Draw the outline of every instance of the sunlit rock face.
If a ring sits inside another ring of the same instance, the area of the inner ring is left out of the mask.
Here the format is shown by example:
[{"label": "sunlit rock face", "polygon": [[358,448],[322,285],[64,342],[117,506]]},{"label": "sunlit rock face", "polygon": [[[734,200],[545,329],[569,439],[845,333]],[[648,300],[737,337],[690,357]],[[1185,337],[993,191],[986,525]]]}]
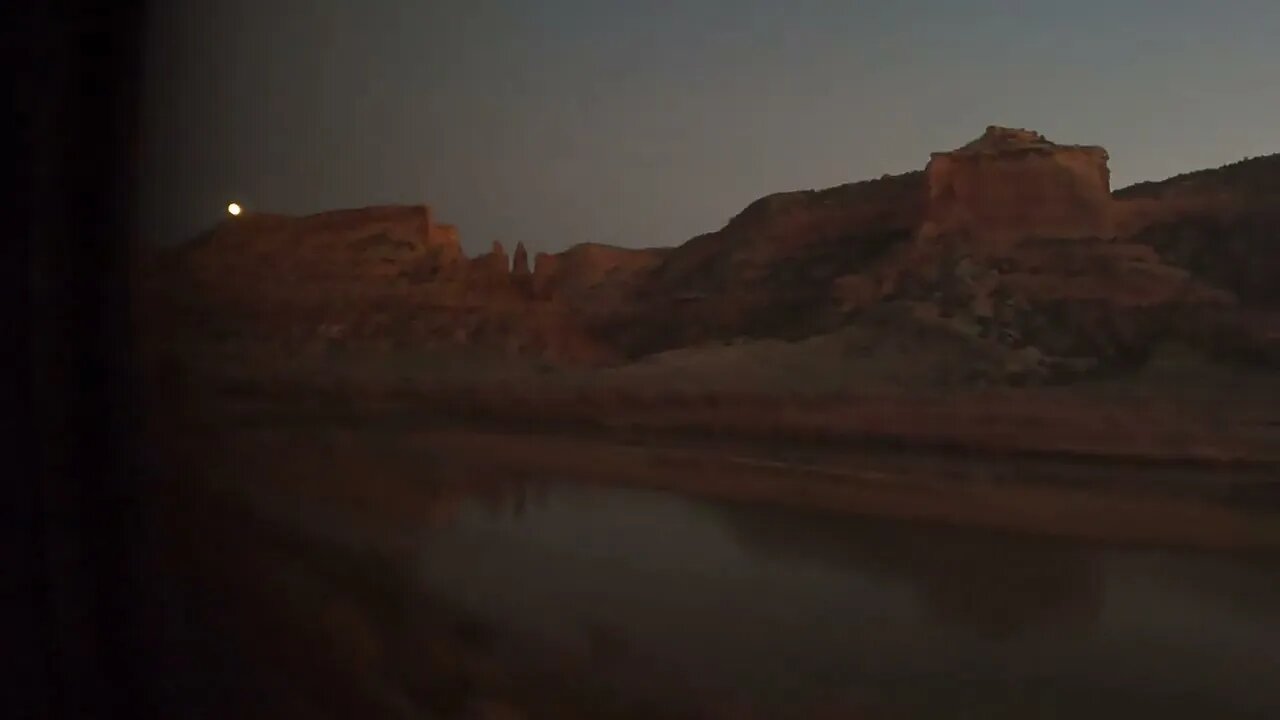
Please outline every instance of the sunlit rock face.
[{"label": "sunlit rock face", "polygon": [[176,338],[257,343],[285,348],[291,353],[337,344],[424,348],[445,344],[463,345],[567,363],[596,363],[610,361],[613,353],[586,335],[577,316],[562,304],[532,298],[528,274],[513,273],[507,251],[496,241],[490,252],[468,259],[460,248],[457,227],[437,223],[426,206],[388,206],[335,211],[301,217],[253,213],[225,221],[198,239],[153,258],[145,286],[154,322]]},{"label": "sunlit rock face", "polygon": [[509,285],[511,262],[501,242],[495,241],[492,245],[490,252],[469,260],[468,274],[473,280],[480,283],[498,287],[504,287]]},{"label": "sunlit rock face", "polygon": [[956,150],[933,154],[926,169],[927,199],[926,218],[920,230],[920,237],[967,236],[981,246],[1001,248],[1025,239],[1044,238],[1060,239],[1112,237],[1114,233],[1107,151],[1101,147],[1058,145],[1031,131],[990,126],[980,138]]}]

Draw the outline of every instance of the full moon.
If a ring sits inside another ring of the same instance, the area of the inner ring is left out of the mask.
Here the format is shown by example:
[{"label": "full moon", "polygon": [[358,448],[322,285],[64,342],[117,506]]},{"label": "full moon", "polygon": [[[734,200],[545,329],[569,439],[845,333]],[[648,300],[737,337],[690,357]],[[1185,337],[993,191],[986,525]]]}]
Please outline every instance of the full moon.
[{"label": "full moon", "polygon": [[235,216],[240,215],[242,210],[239,204],[232,202],[227,207],[227,211],[230,215]]}]

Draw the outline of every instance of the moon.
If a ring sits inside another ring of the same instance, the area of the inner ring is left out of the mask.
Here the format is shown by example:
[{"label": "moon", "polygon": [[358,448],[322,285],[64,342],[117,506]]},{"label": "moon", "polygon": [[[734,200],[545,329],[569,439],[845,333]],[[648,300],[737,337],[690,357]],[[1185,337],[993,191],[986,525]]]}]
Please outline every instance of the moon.
[{"label": "moon", "polygon": [[227,212],[233,216],[237,216],[241,214],[242,210],[241,206],[234,202],[227,205]]}]

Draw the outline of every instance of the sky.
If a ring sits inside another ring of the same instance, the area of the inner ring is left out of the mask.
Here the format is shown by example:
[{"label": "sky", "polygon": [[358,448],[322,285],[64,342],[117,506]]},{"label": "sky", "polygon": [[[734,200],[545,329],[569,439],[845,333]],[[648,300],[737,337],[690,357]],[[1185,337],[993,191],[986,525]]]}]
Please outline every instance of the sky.
[{"label": "sky", "polygon": [[440,222],[455,223],[468,254],[523,241],[530,251],[557,251],[584,241],[639,247],[674,245],[719,227],[754,199],[774,192],[818,188],[923,168],[931,152],[958,147],[994,124],[1035,129],[1057,142],[1103,145],[1110,151],[1113,187],[1280,151],[1280,2],[1273,0],[886,0],[172,0],[151,5],[140,161],[140,232],[151,243],[184,241],[222,218],[233,199],[251,211],[297,214],[381,204],[429,204]]}]

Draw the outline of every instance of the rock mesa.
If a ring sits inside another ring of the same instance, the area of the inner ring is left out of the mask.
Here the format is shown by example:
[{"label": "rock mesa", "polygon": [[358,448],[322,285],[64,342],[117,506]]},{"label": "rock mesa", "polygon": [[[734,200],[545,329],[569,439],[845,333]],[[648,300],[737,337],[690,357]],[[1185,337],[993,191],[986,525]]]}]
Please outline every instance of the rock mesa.
[{"label": "rock mesa", "polygon": [[1106,238],[1114,235],[1107,150],[1096,146],[1059,145],[1032,131],[989,126],[981,137],[958,149],[948,152],[933,153],[925,171],[928,196],[926,217],[919,233],[923,238],[958,235],[967,236],[981,245],[1002,247],[1022,239]]}]

